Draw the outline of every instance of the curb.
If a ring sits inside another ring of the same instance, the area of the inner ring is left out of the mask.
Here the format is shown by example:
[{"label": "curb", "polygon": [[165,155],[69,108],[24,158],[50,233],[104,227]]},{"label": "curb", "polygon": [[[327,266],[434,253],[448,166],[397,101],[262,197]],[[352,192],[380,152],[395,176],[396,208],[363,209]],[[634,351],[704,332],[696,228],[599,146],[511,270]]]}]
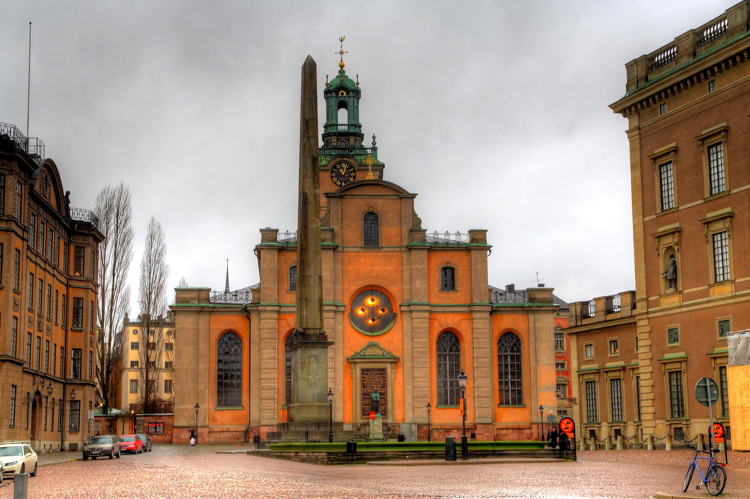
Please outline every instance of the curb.
[{"label": "curb", "polygon": [[568,461],[557,459],[548,459],[541,458],[537,459],[474,459],[464,460],[458,459],[454,461],[438,460],[399,460],[369,461],[364,464],[376,466],[423,466],[446,465],[466,465],[489,464],[509,464],[558,463],[565,463]]},{"label": "curb", "polygon": [[653,499],[705,499],[705,497],[703,496],[681,496],[683,495],[677,496],[671,494],[657,493],[652,496]]}]

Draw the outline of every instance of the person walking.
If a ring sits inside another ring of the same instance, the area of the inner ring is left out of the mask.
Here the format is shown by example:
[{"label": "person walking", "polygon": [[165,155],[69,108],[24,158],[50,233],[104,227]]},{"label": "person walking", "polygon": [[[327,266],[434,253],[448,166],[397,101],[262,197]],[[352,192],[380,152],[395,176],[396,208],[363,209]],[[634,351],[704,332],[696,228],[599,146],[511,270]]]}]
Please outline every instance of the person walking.
[{"label": "person walking", "polygon": [[549,440],[551,449],[555,449],[557,447],[558,443],[559,434],[558,433],[557,428],[553,428],[551,432],[550,440]]}]

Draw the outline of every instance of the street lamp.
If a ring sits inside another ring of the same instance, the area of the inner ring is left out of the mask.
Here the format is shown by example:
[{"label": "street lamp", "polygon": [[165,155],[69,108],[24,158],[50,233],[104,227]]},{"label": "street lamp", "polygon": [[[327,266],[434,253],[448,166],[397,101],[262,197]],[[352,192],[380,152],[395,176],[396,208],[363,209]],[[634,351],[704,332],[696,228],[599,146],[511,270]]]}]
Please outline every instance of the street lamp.
[{"label": "street lamp", "polygon": [[427,418],[428,430],[427,441],[430,442],[431,440],[431,405],[428,401],[426,408],[427,412]]},{"label": "street lamp", "polygon": [[328,439],[329,443],[333,443],[332,416],[332,408],[334,396],[332,389],[329,388],[327,395],[327,400],[329,404],[329,432]]},{"label": "street lamp", "polygon": [[197,443],[198,429],[198,415],[200,406],[196,401],[195,408],[195,418],[194,433],[194,437]]},{"label": "street lamp", "polygon": [[541,425],[541,436],[540,440],[545,442],[544,429],[544,421],[543,416],[544,410],[543,405],[540,405],[539,408],[540,417]]},{"label": "street lamp", "polygon": [[462,439],[461,443],[462,449],[462,459],[468,459],[468,443],[466,435],[466,427],[467,411],[465,393],[468,377],[462,369],[457,377],[457,379],[461,390],[462,400]]}]

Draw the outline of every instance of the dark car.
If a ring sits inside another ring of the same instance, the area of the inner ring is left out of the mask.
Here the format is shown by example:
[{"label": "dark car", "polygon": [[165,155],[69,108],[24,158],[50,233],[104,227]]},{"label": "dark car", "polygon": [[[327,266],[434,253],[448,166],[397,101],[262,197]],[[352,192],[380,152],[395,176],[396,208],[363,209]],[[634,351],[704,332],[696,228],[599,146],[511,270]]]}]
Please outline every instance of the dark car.
[{"label": "dark car", "polygon": [[121,451],[124,452],[135,453],[135,454],[143,452],[143,443],[140,438],[136,435],[123,435],[119,437]]},{"label": "dark car", "polygon": [[143,450],[146,451],[151,451],[152,449],[152,442],[150,438],[145,434],[137,434],[140,439],[142,440],[143,444]]},{"label": "dark car", "polygon": [[90,457],[94,459],[105,456],[111,459],[115,457],[120,458],[121,456],[121,452],[118,437],[114,435],[97,435],[89,438],[88,442],[83,445],[83,460],[85,461]]}]

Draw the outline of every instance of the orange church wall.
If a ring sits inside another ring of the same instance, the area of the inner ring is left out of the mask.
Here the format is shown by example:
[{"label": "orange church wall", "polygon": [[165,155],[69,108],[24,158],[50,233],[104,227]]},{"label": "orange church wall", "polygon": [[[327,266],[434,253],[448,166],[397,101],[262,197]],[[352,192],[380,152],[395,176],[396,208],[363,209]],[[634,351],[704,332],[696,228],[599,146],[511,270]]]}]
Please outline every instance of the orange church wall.
[{"label": "orange church wall", "polygon": [[[445,314],[431,314],[429,327],[430,341],[430,402],[433,408],[431,414],[432,423],[438,425],[442,424],[461,425],[462,419],[459,407],[438,405],[437,360],[437,342],[439,337],[443,332],[450,331],[458,337],[461,357],[461,366],[468,377],[466,392],[465,391],[467,407],[473,407],[473,385],[475,377],[473,370],[473,352],[471,346],[472,322],[470,313],[447,313]],[[467,424],[472,424],[474,411],[470,410],[467,413]]]},{"label": "orange church wall", "polygon": [[292,313],[279,314],[277,324],[278,324],[277,335],[278,340],[277,357],[277,365],[278,415],[278,422],[287,422],[287,412],[284,408],[286,399],[286,388],[285,384],[286,378],[286,374],[285,370],[286,364],[286,347],[285,343],[288,336],[293,332],[295,325],[296,315]]},{"label": "orange church wall", "polygon": [[277,279],[278,285],[278,293],[277,295],[279,304],[295,304],[296,300],[296,293],[289,289],[289,273],[290,267],[295,266],[297,257],[296,252],[296,248],[292,248],[289,250],[280,250],[278,256],[278,265],[277,269],[278,275]]},{"label": "orange church wall", "polygon": [[[343,246],[361,246],[363,242],[363,216],[372,209],[378,216],[380,232],[380,247],[400,246],[404,243],[401,237],[402,233],[401,216],[401,199],[395,198],[367,199],[353,198],[347,199],[347,207],[342,213],[342,230],[341,239]],[[357,194],[364,190],[364,186],[358,190]],[[389,189],[386,193],[392,195],[393,191]]]},{"label": "orange church wall", "polygon": [[[471,256],[469,251],[432,250],[428,252],[428,299],[430,303],[439,304],[453,303],[458,304],[466,304],[471,303]],[[441,267],[450,266],[455,267],[455,277],[456,291],[441,291]]]},{"label": "orange church wall", "polygon": [[[536,366],[530,366],[528,323],[528,316],[524,313],[512,314],[492,314],[492,355],[493,393],[495,402],[494,419],[496,423],[513,423],[530,421],[532,416],[531,397],[532,392],[531,379],[531,369]],[[510,406],[498,407],[497,403],[499,391],[498,379],[497,346],[499,338],[505,333],[510,331],[517,335],[521,342],[522,350],[524,407]]]},{"label": "orange church wall", "polygon": [[[248,426],[247,410],[250,403],[250,369],[246,367],[250,365],[249,321],[247,317],[233,313],[225,315],[216,312],[210,316],[209,336],[211,348],[208,353],[209,361],[209,379],[207,384],[208,390],[209,410],[208,422],[209,426]],[[217,409],[216,389],[217,383],[217,347],[219,339],[223,334],[230,331],[236,333],[242,341],[243,363],[243,370],[242,409]],[[217,435],[211,439],[221,439]]]}]

